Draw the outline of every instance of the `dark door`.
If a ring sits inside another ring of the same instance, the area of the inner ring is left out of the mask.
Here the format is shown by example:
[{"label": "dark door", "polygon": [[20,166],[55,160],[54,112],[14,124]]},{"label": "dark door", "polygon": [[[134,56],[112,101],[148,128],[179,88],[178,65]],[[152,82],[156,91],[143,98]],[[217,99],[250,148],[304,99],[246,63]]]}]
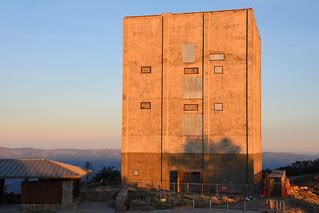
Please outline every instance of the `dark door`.
[{"label": "dark door", "polygon": [[178,189],[178,172],[176,171],[170,171],[170,191],[175,192],[179,191],[178,190],[177,187]]}]

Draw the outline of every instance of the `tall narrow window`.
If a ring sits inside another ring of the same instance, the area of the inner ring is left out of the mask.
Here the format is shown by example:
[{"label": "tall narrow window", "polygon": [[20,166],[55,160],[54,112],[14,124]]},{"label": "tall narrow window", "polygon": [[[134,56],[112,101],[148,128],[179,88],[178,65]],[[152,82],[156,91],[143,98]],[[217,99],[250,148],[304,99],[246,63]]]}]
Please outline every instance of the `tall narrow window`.
[{"label": "tall narrow window", "polygon": [[151,102],[141,102],[140,105],[140,109],[151,109]]},{"label": "tall narrow window", "polygon": [[192,68],[184,68],[184,74],[198,74],[199,72],[199,71],[198,67],[194,67]]},{"label": "tall narrow window", "polygon": [[141,69],[141,74],[150,74],[151,72],[151,66],[142,66]]},{"label": "tall narrow window", "polygon": [[183,117],[182,124],[182,135],[185,136],[197,136],[202,135],[202,114],[200,113],[185,113]]},{"label": "tall narrow window", "polygon": [[202,97],[202,77],[195,77],[187,75],[184,75],[182,79],[182,98],[185,99],[201,99]]},{"label": "tall narrow window", "polygon": [[214,73],[217,74],[222,74],[223,72],[223,66],[214,66]]},{"label": "tall narrow window", "polygon": [[223,103],[215,103],[214,106],[214,110],[217,111],[223,111]]},{"label": "tall narrow window", "polygon": [[183,47],[183,63],[191,63],[195,62],[195,44],[191,43],[187,44],[184,44]]},{"label": "tall narrow window", "polygon": [[225,60],[225,54],[223,53],[213,53],[215,54],[210,54],[209,59],[211,61],[221,61]]}]

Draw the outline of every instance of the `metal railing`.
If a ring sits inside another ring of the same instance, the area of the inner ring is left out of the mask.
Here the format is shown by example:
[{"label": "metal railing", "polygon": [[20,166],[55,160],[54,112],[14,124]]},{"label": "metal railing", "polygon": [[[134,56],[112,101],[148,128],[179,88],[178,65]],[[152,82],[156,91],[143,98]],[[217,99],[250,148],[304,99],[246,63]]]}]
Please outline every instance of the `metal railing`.
[{"label": "metal railing", "polygon": [[213,195],[220,196],[218,195],[236,194],[244,196],[250,194],[249,188],[247,184],[228,184],[208,183],[170,183],[170,191],[173,192],[187,194],[196,194],[209,195]]},{"label": "metal railing", "polygon": [[160,181],[152,180],[138,179],[132,180],[127,181],[124,185],[131,187],[138,188],[150,189],[165,190],[172,192],[186,194],[192,194],[213,195],[217,196],[222,195],[227,195],[231,194],[243,196],[254,195],[252,194],[260,193],[260,189],[256,185],[238,184],[228,183],[230,184],[220,183],[171,183],[167,181]]}]

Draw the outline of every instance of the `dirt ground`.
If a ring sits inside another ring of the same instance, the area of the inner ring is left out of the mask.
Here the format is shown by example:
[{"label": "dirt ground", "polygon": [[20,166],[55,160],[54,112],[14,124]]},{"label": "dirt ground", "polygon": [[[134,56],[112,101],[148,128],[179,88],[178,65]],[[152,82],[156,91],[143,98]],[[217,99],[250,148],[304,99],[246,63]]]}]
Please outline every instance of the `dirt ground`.
[{"label": "dirt ground", "polygon": [[109,203],[103,202],[82,202],[84,203],[80,203],[77,209],[71,210],[58,211],[58,213],[69,213],[73,212],[86,213],[91,213],[89,212],[98,213],[111,212],[115,212],[115,209],[109,207],[108,204]]},{"label": "dirt ground", "polygon": [[[201,213],[212,212],[221,213],[225,213],[225,210],[221,209],[188,209],[182,208],[180,209],[175,209],[157,210],[156,210],[152,212],[161,213]],[[230,210],[227,212],[232,213],[241,213],[244,211],[240,210]],[[255,213],[259,211],[257,211],[246,211],[246,213]],[[129,211],[127,212],[134,213],[138,213],[141,211]]]},{"label": "dirt ground", "polygon": [[[115,210],[109,207],[108,203],[99,201],[91,202],[81,202],[78,207],[79,208],[74,209],[70,209],[51,211],[49,212],[60,213],[72,213],[76,212],[83,213],[98,213],[111,212],[115,212]],[[207,208],[194,208],[196,209],[188,208],[181,208],[173,209],[157,210],[151,212],[171,213],[188,212],[192,213],[193,212],[203,213],[206,212],[225,212],[227,207],[224,204],[219,206],[215,206],[211,209],[209,209],[209,205]],[[313,208],[315,207],[308,206],[308,207],[296,200],[288,198],[284,199],[287,207],[291,210],[287,212],[304,212],[319,213],[319,207]],[[264,209],[264,205],[266,198],[260,198],[262,199],[252,200],[246,202],[247,212],[260,212]],[[0,213],[14,213],[27,212],[21,210],[21,205],[2,205],[0,208]],[[238,203],[232,204],[229,205],[229,212],[243,212],[244,205],[242,201]],[[273,199],[282,200],[282,198],[267,198],[268,199]],[[134,213],[141,212],[139,211],[127,211]]]},{"label": "dirt ground", "polygon": [[[107,203],[105,202],[81,202],[77,208],[75,209],[69,209],[61,210],[49,211],[47,212],[54,213],[76,213],[74,212],[81,213],[102,213],[115,212],[115,210],[109,207]],[[30,212],[34,212],[35,211],[24,211],[22,210],[21,205],[4,205],[0,206],[0,213],[18,213],[22,212],[26,213]],[[39,213],[46,212],[44,211],[36,211],[35,212]]]}]

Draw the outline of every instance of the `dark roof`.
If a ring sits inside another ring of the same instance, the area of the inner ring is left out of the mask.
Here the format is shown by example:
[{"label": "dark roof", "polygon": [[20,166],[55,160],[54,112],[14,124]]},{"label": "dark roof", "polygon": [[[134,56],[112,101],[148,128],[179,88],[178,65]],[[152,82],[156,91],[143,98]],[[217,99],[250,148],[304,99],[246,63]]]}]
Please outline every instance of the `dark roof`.
[{"label": "dark roof", "polygon": [[0,178],[5,179],[14,179],[37,178],[78,178],[88,175],[89,171],[76,166],[46,159],[0,159]]}]

